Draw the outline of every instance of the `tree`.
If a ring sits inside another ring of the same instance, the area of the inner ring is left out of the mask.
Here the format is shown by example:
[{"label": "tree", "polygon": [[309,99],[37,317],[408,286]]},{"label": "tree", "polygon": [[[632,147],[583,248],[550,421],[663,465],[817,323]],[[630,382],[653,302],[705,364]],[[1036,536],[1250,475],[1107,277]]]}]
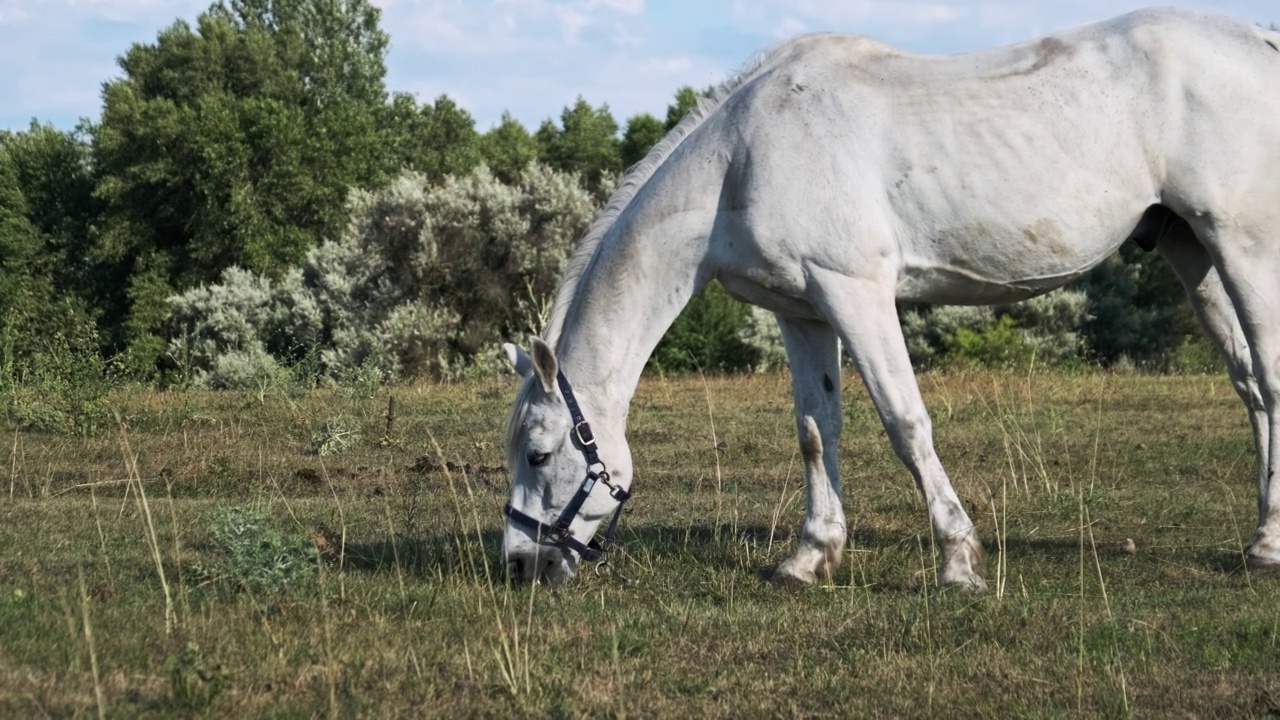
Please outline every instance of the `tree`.
[{"label": "tree", "polygon": [[[683,86],[676,92],[674,104],[668,106],[666,117],[666,127],[668,131],[674,128],[686,115],[697,107],[699,102],[699,93],[690,86]],[[710,97],[714,89],[709,88],[701,93],[701,97]]]},{"label": "tree", "polygon": [[457,105],[446,95],[439,96],[433,105],[424,105],[419,109],[412,97],[398,92],[389,108],[391,143],[401,157],[399,164],[401,169],[415,171],[433,180],[438,180],[446,176],[465,176],[482,161],[480,138],[471,115]]},{"label": "tree", "polygon": [[[541,153],[540,143],[516,120],[508,112],[504,112],[501,123],[483,135],[480,144],[480,149],[483,160],[498,179],[505,183],[513,183],[526,166],[537,159]],[[550,133],[554,136],[555,131],[553,126]]]},{"label": "tree", "polygon": [[1106,365],[1125,359],[1144,366],[1162,369],[1167,366],[1180,346],[1190,338],[1201,337],[1184,290],[1169,265],[1154,253],[1145,253],[1134,243],[1125,243],[1118,252],[1072,285],[1087,293],[1091,318],[1083,327],[1083,332],[1094,359]]},{"label": "tree", "polygon": [[94,195],[95,179],[92,172],[90,137],[93,129],[84,123],[72,132],[59,131],[50,126],[33,122],[26,132],[0,134],[0,142],[22,195],[21,204],[25,209],[25,217],[42,237],[42,254],[48,257],[47,269],[54,288],[61,293],[77,296],[90,306],[94,306],[95,288],[99,281],[89,262],[91,235],[102,211],[101,204]]},{"label": "tree", "polygon": [[366,0],[235,0],[216,4],[198,18],[195,30],[181,21],[160,32],[154,45],[135,44],[119,61],[124,77],[105,84],[103,116],[93,149],[100,180],[98,195],[107,207],[97,256],[114,290],[104,301],[115,347],[130,346],[135,369],[146,370],[163,344],[156,334],[166,314],[165,300],[173,291],[215,279],[232,264],[276,277],[322,240],[340,233],[346,220],[344,205],[348,188],[373,185],[389,175],[398,160],[381,125],[387,118],[384,80],[387,37],[378,27],[379,11]]},{"label": "tree", "polygon": [[[32,207],[22,191],[22,151],[31,149],[20,147],[31,138],[15,140],[11,135],[0,141],[0,306],[5,309],[0,315],[0,386],[4,386],[41,364],[52,352],[62,356],[69,352],[92,355],[97,350],[91,322],[84,310],[84,303],[79,297],[55,286],[55,278],[60,271],[65,256],[31,219]],[[12,151],[15,145],[19,147],[18,160]]]},{"label": "tree", "polygon": [[598,194],[605,179],[618,174],[622,169],[620,142],[617,136],[619,129],[606,104],[596,110],[580,96],[574,106],[565,108],[561,116],[561,126],[558,130],[550,121],[543,122],[536,136],[543,148],[543,161],[552,167],[565,172],[575,172],[581,175],[586,187]]},{"label": "tree", "polygon": [[759,361],[761,352],[744,339],[744,331],[751,322],[751,307],[732,298],[717,281],[712,281],[692,297],[690,302],[662,338],[648,362],[648,366],[665,371],[687,371],[691,370],[718,371],[752,369]]},{"label": "tree", "polygon": [[624,133],[620,151],[624,167],[629,168],[633,166],[645,157],[653,147],[665,136],[667,129],[663,123],[652,115],[645,113],[631,117],[628,121],[626,129]]}]

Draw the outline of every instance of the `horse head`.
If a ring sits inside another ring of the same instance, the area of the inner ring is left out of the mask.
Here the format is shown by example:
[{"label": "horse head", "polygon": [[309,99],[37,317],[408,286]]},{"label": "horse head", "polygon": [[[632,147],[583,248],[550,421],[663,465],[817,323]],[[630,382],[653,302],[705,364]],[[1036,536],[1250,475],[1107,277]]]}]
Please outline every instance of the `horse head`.
[{"label": "horse head", "polygon": [[[531,340],[531,355],[510,344],[504,345],[508,358],[523,381],[509,419],[508,455],[513,474],[511,497],[504,510],[506,519],[500,560],[513,580],[558,583],[572,579],[580,562],[602,562],[631,483],[631,456],[620,424],[611,425],[606,414],[596,414],[597,425],[593,427],[586,414],[594,408],[589,398],[579,400],[548,344],[536,337]],[[601,522],[612,517],[603,539],[594,537]]]}]

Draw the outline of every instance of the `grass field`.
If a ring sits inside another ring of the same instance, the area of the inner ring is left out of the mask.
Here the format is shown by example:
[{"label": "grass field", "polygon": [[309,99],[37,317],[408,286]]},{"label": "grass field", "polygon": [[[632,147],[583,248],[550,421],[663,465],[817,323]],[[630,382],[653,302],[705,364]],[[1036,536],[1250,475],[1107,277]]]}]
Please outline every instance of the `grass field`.
[{"label": "grass field", "polygon": [[[1280,711],[1280,580],[1242,572],[1242,549],[1257,516],[1247,416],[1224,377],[952,372],[920,376],[934,419],[938,451],[987,543],[989,594],[938,591],[924,508],[855,377],[848,377],[842,459],[851,536],[842,570],[828,583],[794,595],[767,584],[768,572],[792,551],[804,501],[787,376],[646,378],[632,410],[630,434],[638,477],[609,574],[587,574],[564,588],[508,586],[497,577],[496,552],[507,481],[501,436],[513,380],[385,389],[365,398],[343,391],[236,393],[122,391],[111,400],[117,426],[87,440],[4,429],[8,477],[0,476],[0,717],[155,716],[826,717],[1266,716]],[[395,397],[395,422],[386,422],[389,394]]]}]

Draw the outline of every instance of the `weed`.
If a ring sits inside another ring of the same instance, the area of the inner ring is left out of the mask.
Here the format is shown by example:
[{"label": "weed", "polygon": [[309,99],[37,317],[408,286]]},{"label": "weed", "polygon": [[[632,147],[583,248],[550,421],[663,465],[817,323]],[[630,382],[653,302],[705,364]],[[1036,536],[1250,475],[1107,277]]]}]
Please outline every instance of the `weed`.
[{"label": "weed", "polygon": [[273,525],[268,517],[259,510],[243,507],[226,507],[216,514],[209,528],[210,539],[221,561],[214,569],[197,568],[197,574],[209,578],[224,580],[255,594],[278,592],[299,586],[312,580],[317,570],[317,553],[315,545],[303,538],[288,536]]},{"label": "weed", "polygon": [[197,713],[209,708],[228,683],[228,679],[220,663],[206,661],[203,657],[199,645],[189,642],[183,650],[176,655],[169,655],[165,661],[165,669],[169,677],[171,694],[170,701],[173,708],[190,713]]},{"label": "weed", "polygon": [[325,421],[323,427],[312,434],[312,451],[322,457],[340,454],[348,449],[360,439],[360,433],[346,417],[342,416],[330,417]]}]

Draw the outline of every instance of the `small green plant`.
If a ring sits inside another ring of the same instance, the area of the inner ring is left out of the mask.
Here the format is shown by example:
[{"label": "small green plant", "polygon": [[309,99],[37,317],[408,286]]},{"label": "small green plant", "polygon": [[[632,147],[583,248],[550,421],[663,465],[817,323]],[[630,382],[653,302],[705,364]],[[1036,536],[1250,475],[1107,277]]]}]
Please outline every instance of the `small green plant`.
[{"label": "small green plant", "polygon": [[180,653],[168,657],[165,662],[165,668],[169,675],[171,686],[171,703],[175,708],[189,712],[197,712],[207,709],[227,685],[227,677],[219,663],[207,664],[201,656],[200,646],[189,642]]},{"label": "small green plant", "polygon": [[211,540],[222,562],[211,572],[207,570],[200,574],[227,581],[252,592],[277,592],[303,584],[311,580],[316,574],[317,562],[315,547],[304,538],[287,535],[273,525],[268,517],[259,510],[242,507],[230,507],[224,509],[215,516],[210,528]]},{"label": "small green plant", "polygon": [[992,324],[978,331],[960,327],[948,340],[945,361],[962,364],[975,364],[990,367],[1021,367],[1031,362],[1035,349],[1028,343],[1012,318],[1006,314]]},{"label": "small green plant", "polygon": [[103,360],[96,352],[85,347],[86,342],[55,333],[37,344],[37,350],[25,357],[17,357],[14,348],[13,330],[6,326],[0,333],[0,405],[9,419],[24,427],[44,432],[85,436],[95,434],[107,418],[106,399],[112,383]]},{"label": "small green plant", "polygon": [[336,416],[326,420],[323,428],[312,434],[312,451],[321,457],[340,454],[349,448],[360,439],[359,430],[351,425],[349,421],[343,416]]}]

